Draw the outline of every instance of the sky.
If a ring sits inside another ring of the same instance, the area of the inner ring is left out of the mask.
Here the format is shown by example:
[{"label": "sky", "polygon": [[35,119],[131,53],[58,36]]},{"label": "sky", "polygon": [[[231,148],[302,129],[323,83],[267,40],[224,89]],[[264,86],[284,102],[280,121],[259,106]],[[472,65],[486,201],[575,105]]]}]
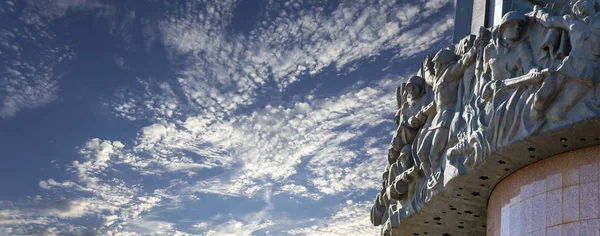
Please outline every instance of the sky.
[{"label": "sky", "polygon": [[378,235],[379,228],[370,225],[370,206],[381,185],[381,175],[386,164],[387,148],[395,128],[392,119],[396,109],[395,88],[416,72],[423,57],[451,42],[454,8],[452,0],[344,1],[320,0],[220,0],[210,1],[108,0],[0,0],[0,235]]}]

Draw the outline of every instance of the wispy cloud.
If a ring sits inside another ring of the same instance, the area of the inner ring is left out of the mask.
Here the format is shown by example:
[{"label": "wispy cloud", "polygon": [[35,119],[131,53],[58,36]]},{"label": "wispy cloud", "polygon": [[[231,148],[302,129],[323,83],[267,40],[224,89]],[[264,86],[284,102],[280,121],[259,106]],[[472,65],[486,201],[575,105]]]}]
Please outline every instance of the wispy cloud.
[{"label": "wispy cloud", "polygon": [[[181,60],[184,55],[186,67],[180,72],[179,83],[188,99],[200,108],[199,112],[213,115],[217,118],[229,115],[240,106],[252,104],[256,100],[256,96],[264,86],[274,83],[281,91],[299,80],[302,75],[315,75],[330,65],[340,70],[351,63],[363,59],[373,57],[386,50],[397,50],[400,57],[408,57],[428,49],[428,47],[446,39],[444,32],[448,31],[452,24],[451,17],[442,18],[440,22],[415,28],[410,27],[413,21],[429,17],[434,12],[450,2],[437,0],[437,4],[423,3],[403,4],[399,5],[394,1],[341,2],[331,13],[326,12],[323,6],[316,4],[307,9],[300,10],[302,2],[286,4],[270,14],[274,19],[257,24],[246,34],[230,33],[228,26],[232,19],[232,10],[236,3],[231,1],[223,1],[216,4],[209,3],[202,6],[187,6],[183,12],[160,23],[164,44],[172,50],[173,60]],[[201,10],[208,11],[201,17],[196,17]],[[415,10],[420,8],[427,9],[419,15]]]},{"label": "wispy cloud", "polygon": [[[73,47],[69,44],[56,38],[52,25],[55,20],[64,18],[69,14],[77,12],[93,12],[95,16],[111,16],[115,15],[113,7],[104,1],[92,0],[28,0],[26,1],[5,1],[0,4],[0,20],[10,25],[0,28],[0,72],[4,75],[0,79],[0,118],[7,119],[13,117],[19,112],[39,108],[60,101],[60,92],[59,81],[69,72],[68,63],[75,55]],[[120,27],[127,27],[135,15],[130,13],[122,19],[113,22]]]},{"label": "wispy cloud", "polygon": [[301,228],[288,230],[287,233],[294,235],[379,235],[379,227],[373,227],[369,221],[369,218],[365,216],[365,211],[367,213],[372,204],[367,202],[355,203],[350,201],[345,205],[339,206],[339,210],[330,217],[324,219],[314,220],[312,225]]},{"label": "wispy cloud", "polygon": [[81,11],[89,11],[93,10],[97,13],[107,12],[111,8],[102,1],[96,0],[27,0],[25,8],[21,18],[27,23],[40,26],[44,26],[59,18],[62,18],[70,12]]},{"label": "wispy cloud", "polygon": [[[385,159],[376,157],[384,153],[370,153],[369,146],[353,147],[351,142],[368,137],[367,132],[386,121],[385,112],[393,113],[393,101],[388,95],[391,90],[385,88],[390,81],[385,81],[373,87],[368,87],[335,97],[296,103],[290,107],[274,107],[268,106],[262,109],[256,109],[251,115],[237,116],[235,121],[199,127],[188,123],[186,132],[192,140],[227,150],[227,154],[217,162],[212,158],[205,158],[206,164],[212,164],[231,169],[231,171],[215,178],[197,183],[196,190],[200,192],[218,192],[235,195],[252,195],[262,189],[265,184],[274,184],[277,191],[287,191],[291,193],[307,190],[304,195],[318,198],[324,194],[330,195],[353,190],[376,188],[376,175],[366,174],[376,172]],[[182,141],[181,137],[187,137],[179,131],[176,142],[181,148],[181,143],[194,143],[190,141]],[[298,188],[291,188],[299,184],[292,184],[295,180],[309,184]],[[165,138],[155,138],[146,140],[159,140],[164,143]],[[213,132],[202,133],[214,129],[218,129]],[[379,143],[377,147],[383,149],[383,145]],[[302,175],[295,174],[302,171]]]},{"label": "wispy cloud", "polygon": [[280,224],[284,224],[286,220],[281,218],[277,219],[273,213],[276,211],[271,200],[271,191],[263,191],[262,199],[265,201],[265,206],[257,212],[250,212],[233,217],[232,215],[228,216],[225,220],[221,219],[219,223],[216,222],[217,219],[223,217],[213,217],[210,222],[201,222],[194,225],[193,227],[198,230],[203,235],[209,236],[224,235],[238,236],[255,235],[255,232],[261,230],[265,230],[269,228]]},{"label": "wispy cloud", "polygon": [[[68,192],[89,196],[64,203],[52,211],[58,216],[47,218],[56,223],[62,218],[69,218],[93,215],[102,217],[100,230],[112,230],[116,227],[126,227],[143,231],[143,224],[134,226],[131,221],[159,206],[180,201],[175,195],[187,195],[195,193],[206,193],[238,197],[255,196],[263,192],[268,200],[272,193],[292,195],[315,199],[325,196],[377,188],[378,168],[384,164],[383,154],[370,149],[384,149],[384,144],[371,141],[365,145],[353,146],[356,137],[367,138],[369,130],[386,121],[382,111],[393,107],[393,101],[389,97],[391,80],[386,80],[333,98],[313,99],[310,103],[300,102],[290,107],[267,107],[256,110],[250,115],[236,117],[236,121],[219,121],[207,126],[191,122],[154,124],[143,128],[133,146],[128,147],[121,142],[96,139],[89,140],[80,150],[82,158],[72,163],[70,168],[77,178],[71,181],[57,181],[50,179],[39,182],[41,187],[49,191]],[[140,185],[119,177],[124,170],[146,175],[156,175],[217,167],[224,169],[223,175],[189,184],[183,183],[158,186],[150,193]],[[264,216],[253,220],[232,219],[220,228],[210,228],[217,232],[251,232],[275,225]],[[196,156],[192,158],[184,154],[210,149],[223,149],[225,152],[214,152],[212,156]],[[164,230],[170,230],[169,224],[165,223]]]},{"label": "wispy cloud", "polygon": [[145,79],[138,78],[137,80],[141,88],[133,91],[122,88],[115,92],[116,101],[112,103],[115,115],[133,121],[140,119],[148,119],[156,122],[161,121],[174,120],[182,117],[184,111],[189,110],[180,106],[185,106],[185,100],[182,101],[175,92],[170,84],[166,82],[159,82],[149,79]]},{"label": "wispy cloud", "polygon": [[79,149],[83,157],[80,161],[73,161],[70,168],[77,178],[72,181],[59,182],[52,179],[40,181],[40,187],[49,191],[67,193],[72,196],[82,196],[72,200],[60,200],[56,206],[48,210],[49,214],[44,215],[54,224],[61,218],[76,218],[87,215],[99,217],[100,221],[95,228],[101,232],[107,232],[113,229],[128,226],[138,229],[143,229],[145,224],[141,222],[132,225],[132,220],[139,219],[141,215],[158,206],[180,201],[178,197],[171,194],[169,188],[155,188],[151,191],[144,190],[139,184],[129,183],[126,179],[120,178],[116,175],[124,170],[122,159],[126,157],[124,150],[125,146],[119,141],[111,141],[92,139]]},{"label": "wispy cloud", "polygon": [[58,93],[59,89],[57,82],[61,74],[55,72],[55,68],[63,62],[72,58],[74,54],[70,47],[57,44],[52,33],[45,30],[20,23],[11,28],[0,29],[0,70],[5,75],[0,78],[0,118],[6,119],[15,116],[19,111],[33,109],[58,101],[59,99]]},{"label": "wispy cloud", "polygon": [[[253,195],[261,191],[263,185],[275,184],[274,190],[279,192],[300,193],[317,199],[325,195],[376,188],[378,175],[379,170],[385,153],[372,150],[386,150],[381,143],[355,148],[352,143],[358,137],[367,139],[369,130],[384,123],[387,118],[383,111],[393,112],[392,88],[396,86],[389,80],[328,98],[316,99],[309,95],[287,105],[271,105],[257,100],[265,88],[274,84],[281,93],[303,75],[313,75],[332,65],[339,70],[354,62],[375,56],[386,50],[395,50],[398,57],[409,57],[427,50],[434,44],[444,42],[452,23],[450,14],[438,18],[435,28],[427,24],[413,28],[411,23],[430,17],[450,1],[442,1],[432,4],[424,1],[398,5],[394,1],[353,4],[341,3],[330,13],[317,3],[297,2],[267,7],[271,20],[256,23],[247,34],[232,33],[229,27],[233,20],[232,13],[238,3],[231,1],[198,5],[191,4],[177,10],[175,15],[160,23],[163,42],[171,51],[172,61],[183,66],[179,73],[177,93],[173,92],[173,84],[162,84],[158,90],[162,95],[153,94],[137,100],[132,96],[115,105],[116,113],[130,119],[150,119],[158,122],[141,130],[135,150],[165,160],[177,162],[176,156],[191,152],[195,154],[194,162],[186,165],[201,168],[226,168],[221,175],[198,182],[187,190],[236,196]],[[238,114],[239,108],[254,106],[250,114]],[[147,160],[140,159],[138,167],[148,167]],[[314,4],[311,8],[298,11],[302,4]],[[146,91],[150,91],[145,83],[141,82]],[[425,9],[420,14],[414,9]],[[160,108],[152,104],[164,104]],[[296,175],[301,170],[302,176]]]}]

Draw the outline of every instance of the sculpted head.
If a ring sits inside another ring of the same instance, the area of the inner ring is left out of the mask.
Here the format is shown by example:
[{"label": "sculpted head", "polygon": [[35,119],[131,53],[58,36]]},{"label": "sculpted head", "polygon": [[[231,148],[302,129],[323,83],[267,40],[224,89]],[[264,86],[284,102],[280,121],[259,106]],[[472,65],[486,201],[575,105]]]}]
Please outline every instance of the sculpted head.
[{"label": "sculpted head", "polygon": [[451,50],[447,49],[443,49],[436,53],[436,54],[432,61],[435,63],[434,68],[436,76],[439,76],[442,72],[442,68],[447,65],[457,60],[457,56]]},{"label": "sculpted head", "polygon": [[516,41],[520,39],[522,32],[523,26],[526,22],[526,16],[521,13],[514,11],[512,11],[505,14],[502,18],[499,31],[500,36],[505,40],[512,41]]},{"label": "sculpted head", "polygon": [[409,102],[412,102],[418,99],[422,96],[425,83],[424,79],[418,76],[413,76],[407,81],[405,89],[406,96]]},{"label": "sculpted head", "polygon": [[573,4],[572,9],[573,13],[578,16],[581,17],[592,16],[596,15],[595,4],[594,0],[578,0]]}]

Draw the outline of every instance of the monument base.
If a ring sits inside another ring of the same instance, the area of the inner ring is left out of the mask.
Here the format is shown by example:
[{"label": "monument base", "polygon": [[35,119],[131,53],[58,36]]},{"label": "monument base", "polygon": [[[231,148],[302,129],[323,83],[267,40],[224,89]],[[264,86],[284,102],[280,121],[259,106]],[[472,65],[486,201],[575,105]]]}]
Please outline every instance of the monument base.
[{"label": "monument base", "polygon": [[487,221],[487,235],[594,235],[600,235],[599,203],[600,157],[600,146],[594,146],[563,153],[535,162],[516,171],[504,179],[493,189],[488,202]]}]

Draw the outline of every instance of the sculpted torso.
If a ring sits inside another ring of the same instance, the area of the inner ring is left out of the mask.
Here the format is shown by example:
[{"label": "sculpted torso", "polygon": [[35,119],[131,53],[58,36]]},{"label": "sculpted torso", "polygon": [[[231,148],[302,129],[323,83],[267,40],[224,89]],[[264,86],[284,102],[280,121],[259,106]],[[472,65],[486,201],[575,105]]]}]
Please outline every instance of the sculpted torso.
[{"label": "sculpted torso", "polygon": [[532,53],[528,42],[522,41],[512,48],[506,54],[502,55],[498,51],[494,45],[489,45],[485,47],[484,60],[486,64],[486,73],[490,73],[493,80],[501,80],[520,76],[526,74],[532,65]]},{"label": "sculpted torso", "polygon": [[600,56],[600,47],[597,45],[600,45],[600,19],[597,17],[589,17],[589,24],[587,24],[583,21],[579,20],[573,20],[569,28],[571,35],[571,40],[572,48],[571,55],[576,56],[582,56],[589,55],[597,57]]},{"label": "sculpted torso", "polygon": [[434,99],[437,106],[439,110],[453,110],[458,100],[457,94],[459,82],[453,74],[454,66],[457,64],[451,64],[447,70],[437,79],[434,89]]}]

